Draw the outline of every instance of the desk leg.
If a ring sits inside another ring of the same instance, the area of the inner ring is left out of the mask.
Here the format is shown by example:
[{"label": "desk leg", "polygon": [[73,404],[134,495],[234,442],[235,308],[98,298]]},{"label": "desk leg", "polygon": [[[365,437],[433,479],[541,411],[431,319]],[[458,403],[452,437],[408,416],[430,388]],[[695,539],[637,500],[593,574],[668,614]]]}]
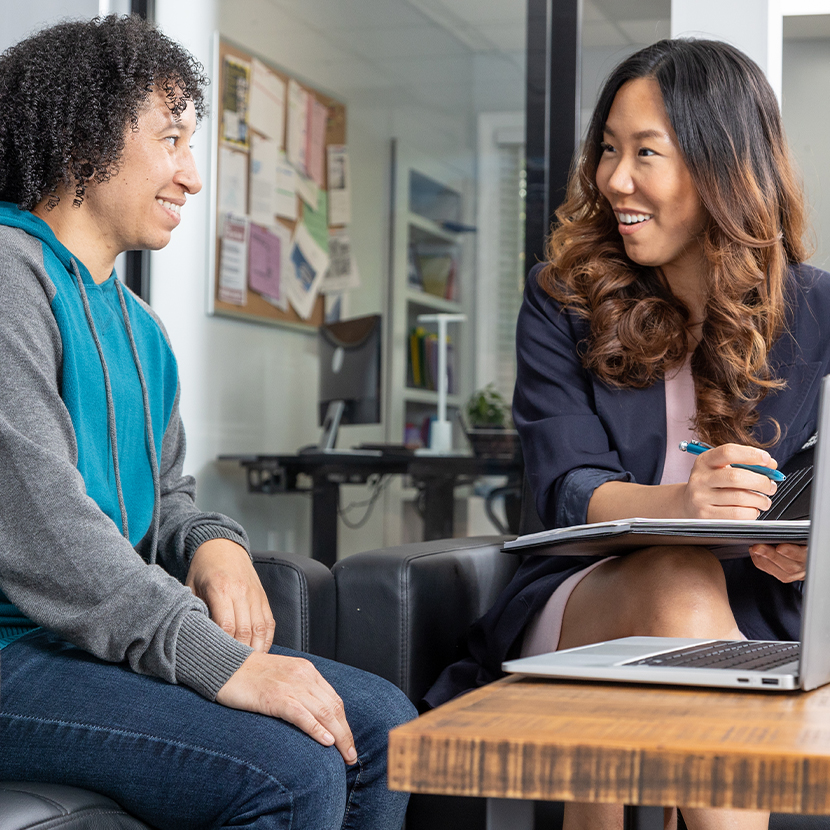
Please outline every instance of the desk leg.
[{"label": "desk leg", "polygon": [[328,567],[332,567],[335,563],[337,558],[337,545],[339,494],[339,485],[323,478],[314,478],[312,496],[311,539],[311,550],[312,558],[321,562]]},{"label": "desk leg", "polygon": [[429,478],[424,480],[424,517],[423,538],[425,542],[453,537],[454,490],[455,478]]},{"label": "desk leg", "polygon": [[659,807],[636,805],[637,806],[626,805],[624,809],[624,830],[663,830],[664,826],[664,807]]},{"label": "desk leg", "polygon": [[533,830],[534,820],[534,802],[524,800],[488,798],[486,805],[486,830]]}]

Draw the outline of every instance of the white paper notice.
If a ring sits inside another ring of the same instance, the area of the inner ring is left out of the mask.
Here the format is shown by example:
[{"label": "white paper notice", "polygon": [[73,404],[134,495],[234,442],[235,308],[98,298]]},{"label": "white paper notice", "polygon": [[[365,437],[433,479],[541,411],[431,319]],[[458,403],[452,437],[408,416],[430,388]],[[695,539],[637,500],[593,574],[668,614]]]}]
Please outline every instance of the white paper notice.
[{"label": "white paper notice", "polygon": [[218,299],[224,302],[236,305],[245,305],[247,301],[247,288],[246,284],[247,262],[248,221],[245,217],[230,214],[225,217],[221,244]]},{"label": "white paper notice", "polygon": [[219,157],[218,210],[220,215],[231,213],[239,215],[247,215],[248,187],[248,155],[222,146],[220,150]]},{"label": "white paper notice", "polygon": [[322,293],[335,293],[358,287],[360,283],[358,270],[352,254],[350,236],[347,230],[343,229],[329,231],[329,250],[330,264],[320,289]]},{"label": "white paper notice", "polygon": [[297,175],[295,184],[297,193],[315,212],[318,208],[319,196],[320,189],[314,181],[301,175]]},{"label": "white paper notice", "polygon": [[348,225],[351,220],[350,173],[349,158],[346,145],[328,145],[327,152],[328,211],[328,223],[335,226]]},{"label": "white paper notice", "polygon": [[276,140],[260,138],[256,133],[252,134],[250,177],[250,214],[252,221],[264,225],[269,225],[274,222],[274,217],[277,211],[276,201],[277,197],[277,169],[279,153]]},{"label": "white paper notice", "polygon": [[297,206],[297,197],[296,184],[298,176],[293,166],[288,162],[284,153],[279,153],[276,171],[275,200],[275,215],[291,220],[296,220],[298,215]]},{"label": "white paper notice", "polygon": [[296,226],[291,251],[291,266],[287,287],[289,300],[301,318],[308,320],[311,316],[319,290],[329,264],[329,257],[312,238],[304,224]]},{"label": "white paper notice", "polygon": [[276,141],[279,147],[283,147],[284,129],[286,85],[283,80],[255,57],[252,62],[252,77],[248,116],[250,126],[258,132]]},{"label": "white paper notice", "polygon": [[288,85],[288,113],[286,146],[288,159],[299,172],[307,173],[307,160],[306,156],[307,146],[308,112],[310,97],[306,91],[295,81],[291,78]]}]

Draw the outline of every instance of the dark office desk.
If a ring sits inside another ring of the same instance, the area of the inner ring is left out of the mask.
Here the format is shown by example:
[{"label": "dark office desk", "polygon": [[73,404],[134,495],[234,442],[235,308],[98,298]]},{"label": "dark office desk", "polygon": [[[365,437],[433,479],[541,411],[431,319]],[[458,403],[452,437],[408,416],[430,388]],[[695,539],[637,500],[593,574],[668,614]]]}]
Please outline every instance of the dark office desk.
[{"label": "dark office desk", "polygon": [[[453,536],[454,489],[483,476],[505,475],[517,494],[513,499],[506,499],[506,507],[511,524],[517,523],[523,465],[520,459],[465,456],[400,455],[392,453],[384,455],[320,453],[315,452],[289,455],[222,455],[219,460],[239,462],[246,470],[249,491],[270,494],[293,492],[310,492],[312,496],[312,518],[311,539],[312,557],[328,566],[333,565],[337,557],[337,541],[339,490],[341,484],[365,484],[372,475],[407,475],[423,493],[424,541]],[[299,479],[302,474],[312,479],[310,487]]]}]

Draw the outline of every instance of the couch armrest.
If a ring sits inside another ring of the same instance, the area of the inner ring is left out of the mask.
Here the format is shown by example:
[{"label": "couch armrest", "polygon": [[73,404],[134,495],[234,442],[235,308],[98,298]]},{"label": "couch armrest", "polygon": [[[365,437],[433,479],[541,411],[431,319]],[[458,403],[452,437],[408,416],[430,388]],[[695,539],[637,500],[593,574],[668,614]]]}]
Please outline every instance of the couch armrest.
[{"label": "couch armrest", "polygon": [[64,830],[147,830],[148,826],[125,813],[114,801],[101,795],[73,787],[44,783],[0,782],[0,830],[53,830],[57,828]]},{"label": "couch armrest", "polygon": [[334,578],[330,570],[321,563],[306,556],[293,553],[253,553],[254,565],[266,592],[276,623],[274,644],[333,659],[335,655],[335,611],[336,599]]},{"label": "couch armrest", "polygon": [[418,702],[445,667],[463,654],[463,648],[469,626],[488,609],[518,567],[519,558],[499,550],[507,537],[489,536],[423,542],[356,554],[337,562],[333,569],[337,592],[337,633],[336,656],[339,661],[373,672],[395,683],[414,702]]}]

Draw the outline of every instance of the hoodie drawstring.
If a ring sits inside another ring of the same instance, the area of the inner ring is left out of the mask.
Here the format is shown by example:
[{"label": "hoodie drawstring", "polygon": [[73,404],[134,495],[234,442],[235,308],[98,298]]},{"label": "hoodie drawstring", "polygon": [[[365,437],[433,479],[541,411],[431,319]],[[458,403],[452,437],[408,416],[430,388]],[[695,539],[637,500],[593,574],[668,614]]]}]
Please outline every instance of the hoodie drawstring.
[{"label": "hoodie drawstring", "polygon": [[145,427],[145,441],[152,474],[154,496],[151,526],[150,564],[155,563],[157,553],[160,518],[160,476],[157,457],[154,443],[152,417],[146,380],[140,360],[122,287],[116,278],[115,284],[134,362],[137,371],[142,393]]},{"label": "hoodie drawstring", "polygon": [[[142,393],[145,427],[145,441],[152,474],[154,497],[151,527],[151,541],[149,563],[156,562],[160,516],[160,476],[152,429],[152,415],[149,402],[149,395],[121,285],[116,278],[115,284],[134,363],[136,368]],[[87,323],[101,362],[106,396],[108,430],[112,452],[112,457],[116,489],[122,524],[122,535],[129,540],[128,518],[121,480],[119,467],[115,413],[108,368],[100,341],[95,326],[85,287],[74,257],[71,262],[77,281]]]}]

